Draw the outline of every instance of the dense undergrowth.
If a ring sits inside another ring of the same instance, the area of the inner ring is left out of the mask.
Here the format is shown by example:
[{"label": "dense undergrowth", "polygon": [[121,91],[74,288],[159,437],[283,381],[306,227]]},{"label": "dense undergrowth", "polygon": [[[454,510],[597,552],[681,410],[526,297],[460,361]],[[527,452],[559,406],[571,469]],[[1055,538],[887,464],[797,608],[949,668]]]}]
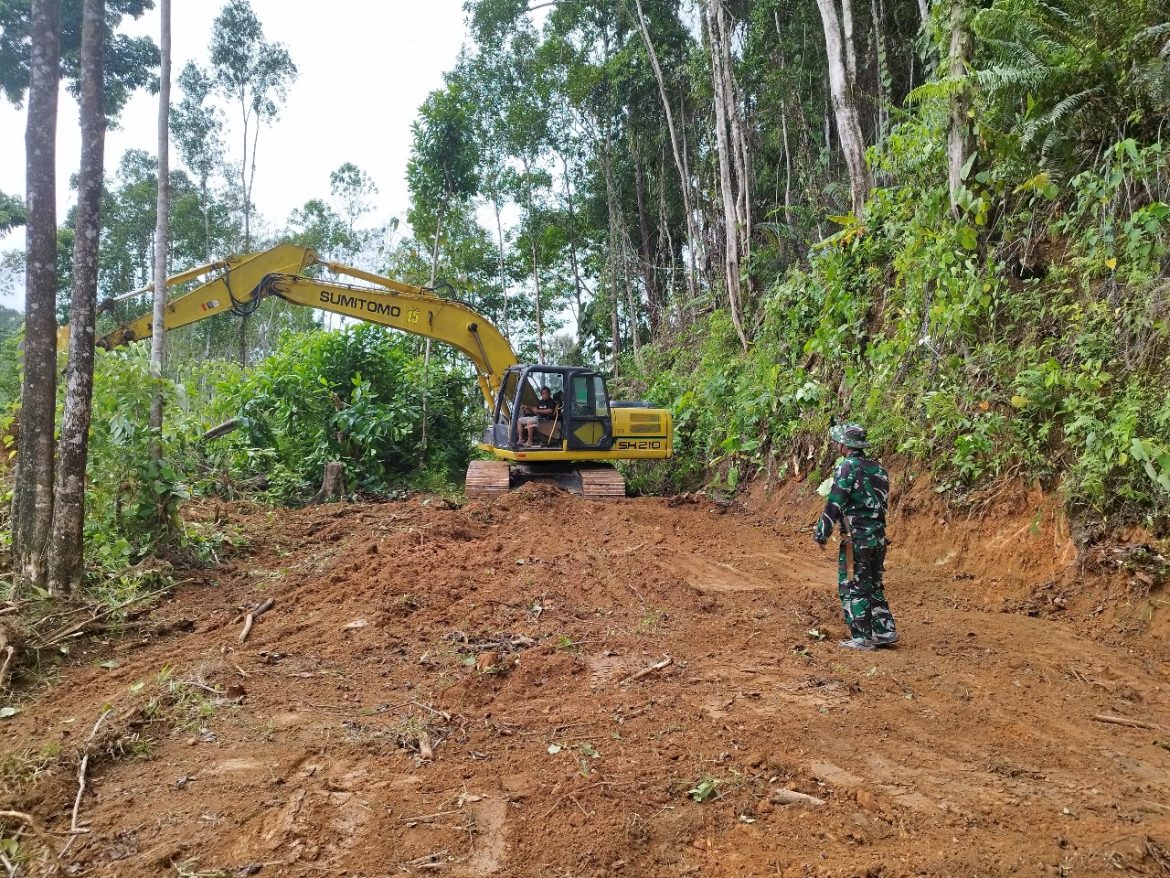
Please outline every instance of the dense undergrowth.
[{"label": "dense undergrowth", "polygon": [[889,180],[906,182],[875,190],[864,221],[840,217],[841,231],[813,249],[809,264],[772,280],[757,299],[755,342],[745,356],[723,310],[686,329],[675,343],[650,349],[629,380],[676,411],[678,456],[667,469],[644,470],[636,477],[649,486],[693,487],[716,473],[716,486],[731,490],[748,475],[764,469],[778,475],[823,466],[824,434],[832,417],[863,421],[884,452],[904,455],[913,470],[934,472],[936,488],[959,497],[995,478],[1016,477],[1062,491],[1073,514],[1109,523],[1140,522],[1164,532],[1170,524],[1170,285],[1166,273],[1170,207],[1167,158],[1158,142],[1142,147],[1129,138],[1111,147],[1093,166],[1061,181],[1042,171],[1024,176],[1009,162],[970,173],[955,216],[944,185],[923,189],[921,179],[938,179],[945,136],[922,120],[902,126],[871,160]]},{"label": "dense undergrowth", "polygon": [[[466,376],[448,361],[433,358],[427,370],[418,343],[367,324],[330,332],[290,333],[275,353],[248,370],[223,362],[191,365],[176,380],[152,378],[145,345],[97,353],[85,526],[91,584],[112,603],[164,580],[170,565],[214,562],[235,536],[214,521],[200,523],[181,513],[191,499],[250,499],[272,505],[305,503],[318,489],[326,461],[340,461],[345,465],[348,495],[390,495],[408,489],[441,489],[460,482],[471,453],[472,428],[478,425],[478,412],[471,407]],[[166,417],[161,435],[148,427],[151,399],[156,390],[164,395]],[[203,438],[209,428],[231,420],[239,422],[235,430],[218,438]],[[423,443],[422,388],[426,388],[426,439]]]}]

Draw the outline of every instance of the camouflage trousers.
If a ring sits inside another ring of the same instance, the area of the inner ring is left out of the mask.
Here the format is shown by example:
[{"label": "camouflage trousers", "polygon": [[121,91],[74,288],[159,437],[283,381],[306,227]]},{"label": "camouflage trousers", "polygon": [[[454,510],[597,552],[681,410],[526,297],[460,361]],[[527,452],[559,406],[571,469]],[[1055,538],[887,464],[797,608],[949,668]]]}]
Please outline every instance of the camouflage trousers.
[{"label": "camouflage trousers", "polygon": [[839,548],[838,565],[839,596],[846,624],[852,637],[870,639],[875,636],[889,636],[895,633],[895,622],[883,592],[884,563],[887,547],[854,547],[854,578],[849,578],[845,542]]}]

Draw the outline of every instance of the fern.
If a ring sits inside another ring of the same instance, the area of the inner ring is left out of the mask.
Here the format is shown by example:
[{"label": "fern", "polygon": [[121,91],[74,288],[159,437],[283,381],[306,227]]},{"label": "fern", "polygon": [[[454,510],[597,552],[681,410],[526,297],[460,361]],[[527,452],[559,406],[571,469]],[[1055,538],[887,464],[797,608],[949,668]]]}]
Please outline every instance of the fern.
[{"label": "fern", "polygon": [[[1170,110],[1170,23],[1165,0],[998,0],[975,16],[974,27],[980,38],[980,54],[971,78],[980,86],[986,111],[980,118],[984,125],[1016,136],[1035,162],[1066,161],[1065,175],[1097,160],[1103,145],[1128,136],[1146,144],[1158,138],[1157,120]],[[1019,109],[1025,99],[1031,112],[1022,120]]]}]

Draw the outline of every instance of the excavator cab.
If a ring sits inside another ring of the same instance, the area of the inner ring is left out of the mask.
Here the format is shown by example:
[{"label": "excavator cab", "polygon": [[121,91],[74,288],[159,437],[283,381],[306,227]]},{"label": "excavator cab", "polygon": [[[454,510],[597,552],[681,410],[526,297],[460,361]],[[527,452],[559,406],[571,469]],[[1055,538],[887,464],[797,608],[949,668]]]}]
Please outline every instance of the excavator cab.
[{"label": "excavator cab", "polygon": [[[494,448],[525,452],[602,451],[609,450],[613,443],[612,415],[604,377],[588,368],[534,365],[512,367],[505,372],[492,414],[492,423],[485,429],[484,444]],[[548,387],[554,400],[558,402],[553,418],[537,425],[537,434],[542,441],[535,450],[520,444],[520,418],[524,416],[526,407],[534,407],[543,387]]]}]

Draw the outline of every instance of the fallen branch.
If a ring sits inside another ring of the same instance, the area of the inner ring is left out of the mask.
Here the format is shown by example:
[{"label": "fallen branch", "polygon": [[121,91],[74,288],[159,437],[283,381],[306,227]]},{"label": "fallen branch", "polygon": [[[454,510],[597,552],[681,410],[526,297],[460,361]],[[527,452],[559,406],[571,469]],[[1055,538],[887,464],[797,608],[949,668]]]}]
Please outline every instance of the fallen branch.
[{"label": "fallen branch", "polygon": [[72,636],[82,633],[87,626],[99,622],[132,605],[166,593],[181,583],[175,582],[165,588],[141,594],[99,612],[94,612],[94,606],[85,607],[91,614],[90,618],[60,630],[50,635],[46,638],[33,643],[29,648],[33,650],[41,650],[55,645]]},{"label": "fallen branch", "polygon": [[71,825],[70,832],[76,834],[78,831],[78,825],[80,808],[82,800],[86,787],[86,773],[90,756],[87,752],[83,757],[79,766],[78,773],[78,788],[73,807],[71,819]]},{"label": "fallen branch", "polygon": [[262,615],[274,606],[274,599],[268,597],[254,610],[246,615],[244,627],[239,637],[240,642],[246,641],[251,632],[254,622]]},{"label": "fallen branch", "polygon": [[819,806],[825,804],[825,801],[814,796],[790,790],[783,789],[772,792],[769,797],[769,801],[774,804],[789,805],[795,804],[800,805]]},{"label": "fallen branch", "polygon": [[0,665],[0,692],[6,691],[10,665],[16,653],[15,647],[8,645],[3,648],[4,659]]},{"label": "fallen branch", "polygon": [[178,685],[187,686],[200,689],[214,695],[222,697],[228,694],[224,691],[194,680],[182,680],[177,682]]},{"label": "fallen branch", "polygon": [[425,855],[412,860],[400,863],[398,867],[412,867],[419,868],[430,865],[435,865],[438,859],[448,855],[448,850],[444,849],[430,854]]},{"label": "fallen branch", "polygon": [[643,678],[657,671],[665,668],[673,663],[673,658],[668,656],[664,659],[645,668],[621,680],[618,685],[620,686]]},{"label": "fallen branch", "polygon": [[1155,724],[1139,720],[1135,720],[1123,717],[1103,714],[1097,714],[1092,716],[1093,720],[1098,722],[1150,730],[1160,730],[1161,727]]},{"label": "fallen branch", "polygon": [[210,441],[225,435],[237,429],[239,425],[239,419],[233,418],[218,425],[206,431],[201,437],[201,441]]},{"label": "fallen branch", "polygon": [[413,700],[408,703],[430,712],[432,714],[441,718],[445,721],[450,722],[452,718],[451,714],[444,711],[441,711],[423,703]]},{"label": "fallen branch", "polygon": [[60,856],[64,854],[79,834],[86,831],[79,828],[79,816],[81,804],[86,787],[86,775],[90,754],[88,750],[89,745],[96,736],[101,726],[112,711],[112,708],[107,708],[99,716],[86,739],[86,750],[79,765],[78,774],[78,788],[73,807],[71,819],[70,838],[62,850]]}]

